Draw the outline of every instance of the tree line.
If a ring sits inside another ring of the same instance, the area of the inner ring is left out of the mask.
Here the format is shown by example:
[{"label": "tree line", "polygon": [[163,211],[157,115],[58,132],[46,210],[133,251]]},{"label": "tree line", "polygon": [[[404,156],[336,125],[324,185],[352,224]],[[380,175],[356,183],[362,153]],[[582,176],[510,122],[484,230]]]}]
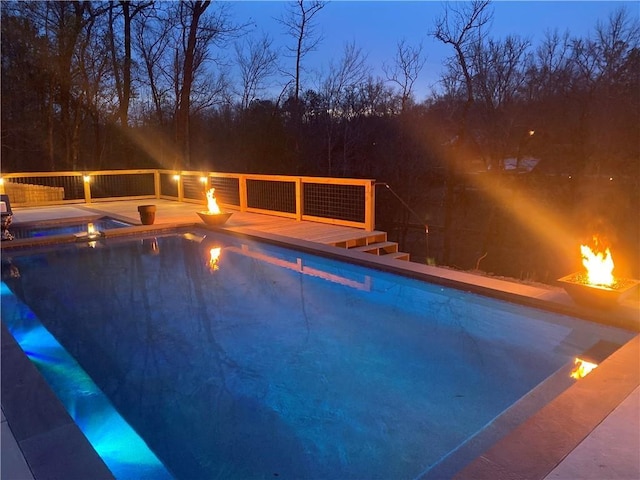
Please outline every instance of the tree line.
[{"label": "tree line", "polygon": [[[538,45],[516,34],[497,39],[491,35],[492,3],[488,0],[444,3],[439,17],[425,20],[425,32],[451,49],[438,85],[424,101],[415,101],[415,87],[428,54],[421,45],[399,40],[395,56],[382,66],[383,76],[375,75],[361,47],[350,42],[312,82],[304,72],[308,53],[323,46],[318,30],[326,2],[297,0],[284,3],[279,22],[288,41],[283,51],[275,48],[273,38],[232,16],[233,2],[190,1],[109,1],[1,2],[2,73],[2,172],[154,167],[179,169],[375,178],[392,186],[412,211],[389,201],[380,206],[379,218],[398,226],[398,236],[407,237],[411,224],[437,223],[442,233],[438,261],[455,264],[456,222],[460,221],[461,210],[475,190],[472,174],[499,176],[507,171],[523,171],[528,159],[537,159],[536,174],[580,178],[625,178],[631,187],[637,187],[640,167],[640,26],[638,18],[625,9],[614,10],[584,37],[556,31],[547,32]],[[480,257],[492,242],[487,232],[473,255]],[[485,232],[498,215],[492,208],[483,214]]]}]

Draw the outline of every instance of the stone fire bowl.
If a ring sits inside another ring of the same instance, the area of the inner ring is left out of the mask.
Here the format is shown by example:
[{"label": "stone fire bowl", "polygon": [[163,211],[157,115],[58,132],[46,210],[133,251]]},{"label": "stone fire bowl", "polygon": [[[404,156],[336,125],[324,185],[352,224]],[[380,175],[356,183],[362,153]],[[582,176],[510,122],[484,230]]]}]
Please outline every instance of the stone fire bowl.
[{"label": "stone fire bowl", "polygon": [[232,214],[234,212],[230,212],[215,214],[211,213],[207,212],[196,212],[205,224],[212,226],[216,226],[224,224]]},{"label": "stone fire bowl", "polygon": [[568,294],[576,303],[587,306],[599,308],[613,308],[620,301],[629,295],[640,282],[640,281],[631,279],[617,279],[613,286],[593,285],[586,283],[586,273],[575,273],[558,279],[558,281]]}]

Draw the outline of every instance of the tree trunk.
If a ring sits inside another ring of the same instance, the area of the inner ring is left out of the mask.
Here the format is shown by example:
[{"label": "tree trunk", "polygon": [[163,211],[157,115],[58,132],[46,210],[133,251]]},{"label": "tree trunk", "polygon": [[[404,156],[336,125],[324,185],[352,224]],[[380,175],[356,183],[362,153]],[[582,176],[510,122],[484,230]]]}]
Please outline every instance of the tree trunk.
[{"label": "tree trunk", "polygon": [[189,135],[190,137],[190,127],[189,123],[190,111],[190,98],[194,75],[194,61],[198,28],[200,19],[204,12],[210,4],[210,1],[196,1],[191,4],[192,9],[186,48],[184,53],[183,74],[183,82],[179,94],[179,101],[176,116],[176,142],[181,156],[181,160],[180,164],[185,168],[189,169],[191,165]]}]

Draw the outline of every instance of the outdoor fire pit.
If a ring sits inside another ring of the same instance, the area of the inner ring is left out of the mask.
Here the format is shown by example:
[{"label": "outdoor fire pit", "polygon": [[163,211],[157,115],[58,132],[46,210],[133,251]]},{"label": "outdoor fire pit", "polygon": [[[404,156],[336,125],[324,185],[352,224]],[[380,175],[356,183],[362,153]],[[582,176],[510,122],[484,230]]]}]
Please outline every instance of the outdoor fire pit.
[{"label": "outdoor fire pit", "polygon": [[205,224],[212,226],[216,226],[224,224],[232,214],[231,212],[222,212],[217,203],[214,193],[215,189],[212,188],[206,192],[207,199],[208,211],[204,211],[196,212]]},{"label": "outdoor fire pit", "polygon": [[579,272],[563,277],[558,280],[565,290],[574,301],[579,304],[601,308],[611,308],[630,294],[640,281],[629,279],[615,279],[613,285],[595,285],[588,283],[586,273]]},{"label": "outdoor fire pit", "polygon": [[614,277],[613,272],[614,265],[609,248],[601,252],[594,253],[588,246],[582,245],[581,250],[583,264],[587,271],[570,274],[557,280],[576,303],[597,308],[612,308],[631,293],[640,283],[640,281],[632,279],[623,279]]},{"label": "outdoor fire pit", "polygon": [[205,224],[214,226],[217,225],[221,225],[225,223],[232,214],[231,212],[223,213],[197,212],[196,212]]}]

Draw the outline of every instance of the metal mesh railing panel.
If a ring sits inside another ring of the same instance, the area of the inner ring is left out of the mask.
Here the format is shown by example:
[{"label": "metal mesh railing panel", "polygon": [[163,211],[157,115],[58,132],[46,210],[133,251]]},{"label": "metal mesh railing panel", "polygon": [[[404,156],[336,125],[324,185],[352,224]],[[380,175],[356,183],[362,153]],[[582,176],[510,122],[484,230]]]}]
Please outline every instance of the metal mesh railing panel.
[{"label": "metal mesh railing panel", "polygon": [[201,176],[187,175],[182,176],[183,188],[183,198],[188,199],[206,201],[206,195],[205,186],[201,180]]},{"label": "metal mesh railing panel", "polygon": [[178,182],[173,178],[173,174],[168,174],[160,173],[160,194],[163,195],[173,197],[178,197]]},{"label": "metal mesh railing panel", "polygon": [[91,197],[96,199],[103,198],[129,197],[136,196],[146,196],[155,194],[154,179],[153,173],[139,173],[137,174],[125,174],[127,175],[112,174],[96,175],[91,177]]},{"label": "metal mesh railing panel", "polygon": [[71,175],[67,176],[26,176],[18,178],[13,178],[5,179],[5,190],[13,204],[23,204],[63,200],[77,200],[84,199],[84,190],[82,177],[77,175]]},{"label": "metal mesh railing panel", "polygon": [[251,208],[255,208],[295,214],[296,210],[295,183],[283,181],[268,181],[247,179],[247,206]]},{"label": "metal mesh railing panel", "polygon": [[365,187],[361,185],[337,185],[327,184],[305,183],[303,186],[303,214],[312,216],[337,219],[356,222],[365,222]]},{"label": "metal mesh railing panel", "polygon": [[221,203],[231,205],[240,206],[239,178],[223,177],[210,177],[209,181],[212,188],[215,188],[215,198]]}]

